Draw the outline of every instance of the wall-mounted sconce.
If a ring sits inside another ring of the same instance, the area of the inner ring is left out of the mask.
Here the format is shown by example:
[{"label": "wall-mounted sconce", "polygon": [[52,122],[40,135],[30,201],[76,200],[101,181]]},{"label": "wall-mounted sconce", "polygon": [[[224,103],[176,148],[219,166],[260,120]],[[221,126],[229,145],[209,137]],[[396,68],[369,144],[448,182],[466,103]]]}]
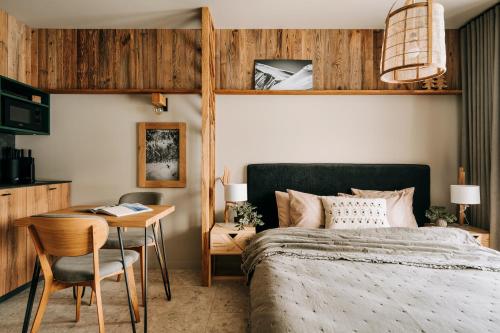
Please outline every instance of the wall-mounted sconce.
[{"label": "wall-mounted sconce", "polygon": [[168,100],[166,96],[164,94],[160,93],[152,93],[152,102],[155,113],[160,114],[168,111]]}]

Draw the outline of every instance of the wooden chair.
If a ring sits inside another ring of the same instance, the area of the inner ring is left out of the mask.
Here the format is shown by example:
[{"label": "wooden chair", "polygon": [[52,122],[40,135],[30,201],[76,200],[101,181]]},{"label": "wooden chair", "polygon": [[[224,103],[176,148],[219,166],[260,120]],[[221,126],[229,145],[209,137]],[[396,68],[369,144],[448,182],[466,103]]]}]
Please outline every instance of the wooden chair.
[{"label": "wooden chair", "polygon": [[[119,250],[99,250],[107,240],[109,229],[107,222],[103,218],[85,215],[63,215],[47,214],[32,217],[28,228],[38,255],[45,280],[43,291],[31,331],[36,333],[39,329],[50,295],[59,290],[76,286],[77,290],[76,315],[77,323],[80,317],[80,306],[83,287],[90,286],[95,293],[96,298],[99,332],[105,332],[101,294],[100,280],[123,273],[122,257]],[[124,255],[127,272],[129,290],[136,321],[139,321],[138,303],[132,264],[138,260],[138,254],[133,251],[125,251]],[[49,262],[48,256],[56,257],[53,263]]]},{"label": "wooden chair", "polygon": [[[161,260],[159,251],[156,245],[154,235],[152,230],[148,227],[147,234],[148,242],[145,244],[144,240],[144,233],[143,229],[133,229],[131,228],[123,233],[123,244],[125,249],[133,250],[139,253],[140,259],[141,279],[142,301],[142,305],[144,305],[145,294],[144,283],[145,269],[144,246],[150,246],[154,247],[159,262]],[[146,205],[160,205],[163,201],[163,197],[162,193],[156,192],[131,192],[121,196],[119,200],[119,204],[126,203],[140,203]],[[119,249],[119,242],[116,230],[111,229],[110,235],[103,247],[109,249]],[[94,295],[92,292],[91,297],[90,304],[92,304]],[[121,275],[119,275],[116,281],[120,280]]]}]

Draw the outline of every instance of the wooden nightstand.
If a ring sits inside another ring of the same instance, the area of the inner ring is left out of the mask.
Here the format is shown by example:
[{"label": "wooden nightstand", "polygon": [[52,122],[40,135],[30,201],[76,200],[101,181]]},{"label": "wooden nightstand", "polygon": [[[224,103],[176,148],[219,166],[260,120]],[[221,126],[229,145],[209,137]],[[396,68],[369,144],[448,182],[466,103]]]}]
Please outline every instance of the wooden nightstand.
[{"label": "wooden nightstand", "polygon": [[[449,224],[448,227],[453,228],[458,228],[464,230],[468,232],[475,238],[479,241],[481,245],[485,247],[489,247],[490,245],[490,232],[486,230],[475,227],[469,225]],[[429,224],[425,224],[425,226],[435,226],[434,224],[430,223]]]},{"label": "wooden nightstand", "polygon": [[[251,239],[256,233],[255,227],[246,227],[242,230],[237,229],[234,223],[216,223],[211,230],[210,235],[210,254],[213,261],[216,256],[228,256],[230,255],[237,256],[241,254]],[[215,271],[212,271],[213,278],[242,278],[242,276],[227,276],[215,275]],[[215,270],[215,263],[213,266]]]}]

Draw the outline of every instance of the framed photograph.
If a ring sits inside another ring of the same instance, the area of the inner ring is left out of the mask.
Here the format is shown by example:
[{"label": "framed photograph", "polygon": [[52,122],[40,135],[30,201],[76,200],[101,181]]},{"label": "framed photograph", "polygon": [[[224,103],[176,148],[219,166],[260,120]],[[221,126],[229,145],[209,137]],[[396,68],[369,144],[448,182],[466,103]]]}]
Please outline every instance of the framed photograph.
[{"label": "framed photograph", "polygon": [[255,60],[254,79],[254,89],[259,90],[313,90],[313,67],[312,60]]},{"label": "framed photograph", "polygon": [[186,123],[138,123],[138,187],[145,187],[158,188],[181,187],[186,187]]}]

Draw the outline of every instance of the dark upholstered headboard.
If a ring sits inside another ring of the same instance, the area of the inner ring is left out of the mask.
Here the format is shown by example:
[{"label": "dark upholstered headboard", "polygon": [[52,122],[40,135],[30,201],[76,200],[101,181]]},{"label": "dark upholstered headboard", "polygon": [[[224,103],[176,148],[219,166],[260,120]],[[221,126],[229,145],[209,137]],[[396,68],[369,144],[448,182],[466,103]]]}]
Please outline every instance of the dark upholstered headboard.
[{"label": "dark upholstered headboard", "polygon": [[275,191],[285,191],[289,189],[320,195],[336,195],[340,192],[351,193],[350,187],[373,190],[398,190],[410,187],[415,187],[413,209],[418,225],[422,226],[426,222],[424,214],[430,203],[430,168],[426,165],[400,164],[307,164],[280,163],[276,164],[251,164],[247,166],[248,201],[257,207],[259,213],[263,215],[265,225],[257,231],[279,227],[278,220]]}]

